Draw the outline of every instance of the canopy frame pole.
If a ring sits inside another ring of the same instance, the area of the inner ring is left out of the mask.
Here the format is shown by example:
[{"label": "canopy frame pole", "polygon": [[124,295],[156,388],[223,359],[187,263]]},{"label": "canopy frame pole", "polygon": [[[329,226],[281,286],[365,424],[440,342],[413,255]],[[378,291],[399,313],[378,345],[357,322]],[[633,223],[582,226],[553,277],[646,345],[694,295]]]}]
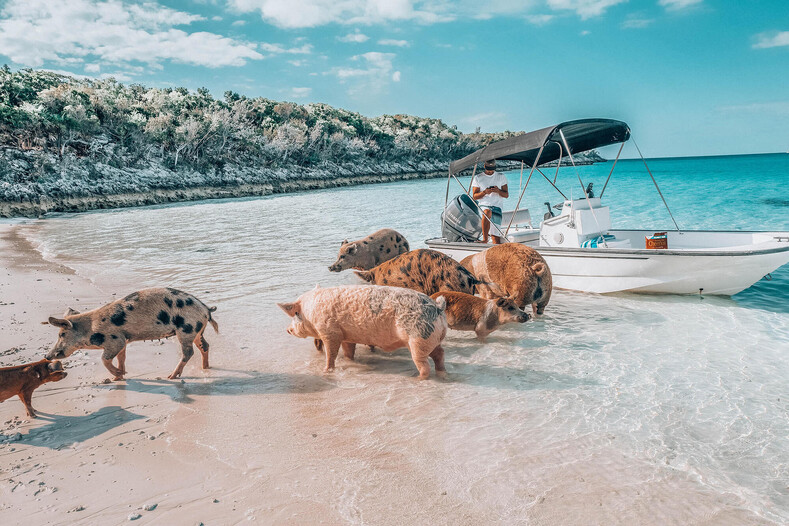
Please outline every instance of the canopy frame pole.
[{"label": "canopy frame pole", "polygon": [[603,195],[617,163],[623,149],[625,143],[623,142],[622,142],[608,177],[600,194],[600,198],[602,199]]},{"label": "canopy frame pole", "polygon": [[631,137],[633,143],[637,150],[642,161],[654,184],[674,224],[676,228],[677,232],[681,234],[681,230],[676,221],[667,203],[667,202],[660,189],[657,182],[647,164],[645,159],[642,154],[634,138]]},{"label": "canopy frame pole", "polygon": [[524,162],[522,159],[521,164],[520,176],[519,185],[519,193],[522,192],[522,191],[523,180],[522,182],[524,166]]},{"label": "canopy frame pole", "polygon": [[539,168],[536,168],[537,172],[544,177],[549,184],[565,199],[563,200],[568,200],[567,196],[552,182],[550,178],[545,175]]},{"label": "canopy frame pole", "polygon": [[574,161],[571,151],[561,128],[560,127],[559,133],[566,147],[571,163],[581,185],[582,191],[590,211],[598,229],[601,233],[602,240],[605,247],[609,248],[605,239],[605,235],[601,230],[600,225],[590,201],[588,194]]},{"label": "canopy frame pole", "polygon": [[[448,175],[447,182],[445,199],[444,212],[446,211],[448,204],[448,198],[451,181],[452,171],[451,173],[451,166],[448,171]],[[446,214],[442,212],[442,234],[446,228]]]},{"label": "canopy frame pole", "polygon": [[516,208],[511,217],[504,235],[506,242],[506,237],[514,219],[515,215],[519,209],[520,204],[529,182],[533,173],[537,166],[545,145],[543,144],[538,152],[537,156],[532,164],[526,185],[521,192],[517,203]]},{"label": "canopy frame pole", "polygon": [[558,143],[557,143],[559,147],[559,155],[555,176],[553,182],[555,184],[558,178],[559,169],[561,165],[562,155],[562,145]]}]

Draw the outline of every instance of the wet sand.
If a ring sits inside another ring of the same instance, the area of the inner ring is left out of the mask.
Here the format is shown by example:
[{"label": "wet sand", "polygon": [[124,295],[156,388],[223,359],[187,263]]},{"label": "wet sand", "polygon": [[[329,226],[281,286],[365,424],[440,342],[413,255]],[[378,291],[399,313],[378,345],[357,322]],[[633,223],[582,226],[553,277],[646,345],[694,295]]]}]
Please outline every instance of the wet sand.
[{"label": "wet sand", "polygon": [[[212,370],[202,371],[196,358],[186,366],[183,381],[165,379],[177,361],[178,347],[173,341],[136,343],[128,350],[127,381],[103,383],[109,376],[100,362],[99,351],[78,351],[65,362],[69,377],[36,390],[32,400],[40,418],[28,420],[17,397],[0,404],[0,524],[120,524],[139,514],[135,524],[236,524],[244,521],[272,524],[773,524],[743,508],[740,495],[716,493],[684,472],[642,460],[619,448],[613,436],[604,447],[582,436],[544,436],[538,431],[506,440],[508,451],[496,452],[497,463],[484,463],[492,456],[477,454],[488,446],[487,436],[501,432],[501,418],[539,418],[534,415],[494,415],[482,425],[463,430],[463,407],[473,399],[453,400],[449,394],[452,382],[467,381],[472,367],[450,364],[450,382],[416,382],[407,353],[382,356],[362,352],[357,363],[340,362],[334,375],[322,375],[319,356],[308,353],[309,341],[293,340],[295,358],[287,360],[266,354],[264,333],[257,348],[236,347],[237,336],[252,321],[232,318],[221,306],[216,315],[222,334],[210,332]],[[83,311],[129,293],[127,283],[114,290],[102,290],[70,269],[44,260],[23,235],[32,225],[0,226],[0,362],[4,367],[38,359],[55,340],[56,330],[40,322],[72,306]],[[375,389],[378,374],[402,384],[393,392]],[[419,431],[398,432],[406,423],[423,422]],[[541,440],[540,454],[530,453],[528,444]],[[471,341],[451,335],[456,348]],[[291,373],[293,360],[305,365]],[[500,479],[512,484],[485,484]]]}]

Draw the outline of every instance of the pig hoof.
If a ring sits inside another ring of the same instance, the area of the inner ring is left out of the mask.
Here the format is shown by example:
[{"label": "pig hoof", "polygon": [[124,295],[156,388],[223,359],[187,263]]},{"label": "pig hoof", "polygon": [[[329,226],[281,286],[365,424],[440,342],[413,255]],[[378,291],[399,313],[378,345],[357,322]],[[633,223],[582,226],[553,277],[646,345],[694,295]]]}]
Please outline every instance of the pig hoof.
[{"label": "pig hoof", "polygon": [[436,371],[436,376],[441,379],[447,379],[448,376],[446,371]]}]

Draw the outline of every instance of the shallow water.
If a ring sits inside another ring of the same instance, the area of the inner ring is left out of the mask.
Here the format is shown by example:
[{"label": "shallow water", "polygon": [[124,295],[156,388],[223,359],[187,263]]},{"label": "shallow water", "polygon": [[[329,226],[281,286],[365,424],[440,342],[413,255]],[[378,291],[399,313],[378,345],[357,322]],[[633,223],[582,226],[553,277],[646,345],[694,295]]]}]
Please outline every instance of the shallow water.
[{"label": "shallow water", "polygon": [[[325,377],[327,391],[281,399],[292,405],[294,420],[325,432],[341,432],[357,453],[332,475],[347,486],[337,503],[348,522],[363,522],[378,491],[397,477],[397,465],[421,463],[438,485],[452,494],[464,495],[501,520],[516,520],[551,493],[555,481],[572,478],[604,486],[609,483],[633,503],[647,483],[662,480],[681,496],[685,485],[775,522],[789,521],[789,271],[787,266],[734,298],[618,295],[605,296],[557,291],[541,320],[499,330],[483,345],[469,333],[450,332],[445,344],[451,381],[414,383],[415,368],[406,353],[359,352],[357,364],[338,359],[338,371]],[[423,247],[425,238],[437,236],[446,183],[442,179],[365,186],[256,198],[55,216],[36,223],[31,236],[45,256],[72,267],[118,297],[141,287],[167,285],[190,291],[210,305],[216,305],[225,349],[214,359],[228,368],[247,368],[273,373],[323,377],[321,358],[309,342],[285,334],[288,320],[274,302],[292,300],[308,288],[358,282],[352,273],[329,273],[342,238],[354,239],[384,226],[403,232],[414,248]],[[688,229],[789,230],[789,204],[783,190],[789,171],[789,154],[697,159],[653,160],[650,164],[679,225]],[[621,161],[605,194],[615,227],[667,229],[673,225],[640,161]],[[559,202],[559,196],[536,174],[525,200],[535,218],[542,217],[544,201]],[[611,164],[578,168],[584,182],[593,181],[599,194]],[[574,179],[576,196],[581,188],[572,169],[562,169],[557,182],[567,195]],[[670,501],[655,511],[654,521],[682,519]],[[517,171],[508,176],[512,196],[519,186]],[[246,456],[253,466],[254,456],[240,449],[224,455]],[[225,423],[245,429],[255,424],[246,421]],[[414,441],[427,445],[414,451]]]}]

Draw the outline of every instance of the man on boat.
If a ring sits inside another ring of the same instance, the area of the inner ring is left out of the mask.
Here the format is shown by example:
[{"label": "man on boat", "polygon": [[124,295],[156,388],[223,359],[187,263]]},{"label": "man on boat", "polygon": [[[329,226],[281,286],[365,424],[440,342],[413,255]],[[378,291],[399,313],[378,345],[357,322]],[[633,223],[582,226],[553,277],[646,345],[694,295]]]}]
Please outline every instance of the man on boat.
[{"label": "man on boat", "polygon": [[[482,219],[482,242],[487,244],[492,221],[500,227],[502,216],[502,207],[505,198],[509,197],[507,179],[503,174],[495,171],[496,166],[495,159],[484,162],[484,174],[477,174],[472,181],[472,196],[477,202],[484,215]],[[502,241],[499,228],[494,227],[495,234],[491,235],[494,244],[500,244]]]}]

